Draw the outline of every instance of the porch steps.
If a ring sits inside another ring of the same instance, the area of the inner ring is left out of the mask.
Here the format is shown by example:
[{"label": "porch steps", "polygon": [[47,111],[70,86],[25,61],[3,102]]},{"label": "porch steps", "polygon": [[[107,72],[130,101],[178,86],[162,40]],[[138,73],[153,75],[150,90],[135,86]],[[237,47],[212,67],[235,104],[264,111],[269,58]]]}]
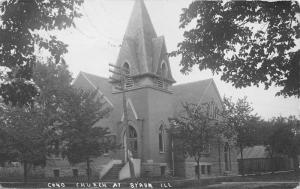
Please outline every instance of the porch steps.
[{"label": "porch steps", "polygon": [[113,166],[108,172],[102,179],[104,181],[115,181],[119,179],[119,173],[123,167],[125,165],[123,164],[114,164]]}]

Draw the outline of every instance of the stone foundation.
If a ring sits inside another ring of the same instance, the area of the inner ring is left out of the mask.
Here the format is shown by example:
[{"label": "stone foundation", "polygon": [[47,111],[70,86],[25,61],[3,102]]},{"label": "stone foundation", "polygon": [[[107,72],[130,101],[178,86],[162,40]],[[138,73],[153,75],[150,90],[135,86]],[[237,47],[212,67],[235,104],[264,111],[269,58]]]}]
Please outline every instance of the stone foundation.
[{"label": "stone foundation", "polygon": [[[144,177],[150,177],[165,176],[169,174],[170,170],[170,169],[167,164],[168,163],[142,163],[141,166],[141,176]],[[161,174],[164,172],[164,175]]]}]

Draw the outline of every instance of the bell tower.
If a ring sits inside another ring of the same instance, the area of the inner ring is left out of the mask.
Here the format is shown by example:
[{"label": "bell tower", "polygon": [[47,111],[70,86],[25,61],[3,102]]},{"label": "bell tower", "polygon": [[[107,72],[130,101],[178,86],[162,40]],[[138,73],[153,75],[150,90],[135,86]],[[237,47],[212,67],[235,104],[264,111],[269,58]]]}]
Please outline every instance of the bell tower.
[{"label": "bell tower", "polygon": [[[160,170],[160,166],[166,167],[168,163],[168,155],[167,150],[162,152],[163,146],[168,146],[167,134],[159,135],[160,131],[168,121],[169,116],[172,115],[173,109],[173,94],[170,89],[175,81],[172,75],[166,47],[164,36],[157,36],[144,2],[143,0],[136,0],[130,18],[123,40],[117,60],[112,71],[114,80],[112,81],[114,98],[119,99],[126,98],[128,115],[128,124],[132,129],[136,131],[134,137],[134,142],[127,144],[132,151],[133,157],[141,160],[141,172],[145,173],[154,170]],[[114,109],[122,114],[119,117],[123,117],[121,107]],[[123,141],[125,153],[127,145],[126,141]],[[120,88],[120,80],[123,86]],[[124,136],[121,131],[120,136]],[[126,97],[122,96],[126,93]]]},{"label": "bell tower", "polygon": [[[172,76],[164,36],[157,36],[144,2],[143,0],[136,0],[124,37],[120,51],[116,62],[116,66],[128,69],[128,74],[126,86],[128,89],[132,88],[151,87],[162,90],[168,91],[170,86],[175,82]],[[112,77],[118,78],[117,74]]]}]

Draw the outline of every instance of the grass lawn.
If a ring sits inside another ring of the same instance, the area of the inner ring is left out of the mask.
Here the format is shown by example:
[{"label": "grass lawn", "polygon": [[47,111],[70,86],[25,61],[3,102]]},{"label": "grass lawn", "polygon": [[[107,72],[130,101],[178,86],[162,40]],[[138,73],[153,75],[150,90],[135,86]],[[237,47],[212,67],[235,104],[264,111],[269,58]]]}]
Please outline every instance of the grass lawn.
[{"label": "grass lawn", "polygon": [[270,174],[258,175],[248,176],[244,177],[252,180],[255,181],[291,181],[300,182],[300,173],[297,173],[293,171],[289,172],[285,172]]},{"label": "grass lawn", "polygon": [[[280,183],[233,183],[229,184],[217,184],[204,187],[201,187],[201,188],[202,189],[294,189],[296,188],[298,184]],[[191,189],[195,189],[200,187],[195,187],[193,188],[188,188]]]},{"label": "grass lawn", "polygon": [[[130,179],[122,181],[121,187],[128,186],[129,183],[152,183],[156,189],[162,183],[170,183],[174,188],[203,189],[295,189],[300,181],[300,174],[295,172],[281,172],[283,173],[267,174],[246,176],[244,177],[239,176],[231,177],[221,177],[217,178],[205,179],[201,180],[201,184],[204,186],[197,186],[199,185],[198,181],[194,180],[181,180],[184,178],[172,177],[158,177],[144,178]],[[68,187],[72,187],[77,182],[85,182],[88,180],[84,177],[72,178],[64,177],[59,178],[29,178],[28,181],[31,182],[30,186],[34,186],[36,188],[47,187],[47,182],[60,182],[69,183]],[[19,184],[2,183],[2,186],[7,187],[18,187],[22,186],[22,178],[0,178],[0,182],[19,182]],[[90,182],[104,182],[95,177],[90,180]],[[293,182],[291,183],[273,183],[275,182]],[[35,183],[40,181],[42,184]],[[300,187],[296,189],[300,189]]]},{"label": "grass lawn", "polygon": [[[282,173],[255,175],[254,175],[242,177],[224,178],[218,179],[217,183],[206,186],[202,186],[202,187],[194,185],[193,187],[187,187],[185,188],[192,189],[226,189],[300,189],[300,178],[300,174],[295,172],[282,172]],[[277,183],[279,182],[295,182],[293,183]]]}]

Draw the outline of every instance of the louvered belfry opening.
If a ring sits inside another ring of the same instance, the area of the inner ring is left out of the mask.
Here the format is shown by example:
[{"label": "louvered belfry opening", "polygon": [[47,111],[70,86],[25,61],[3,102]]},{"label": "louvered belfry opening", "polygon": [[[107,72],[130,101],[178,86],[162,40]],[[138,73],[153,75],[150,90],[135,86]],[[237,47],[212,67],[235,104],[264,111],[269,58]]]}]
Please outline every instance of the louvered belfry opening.
[{"label": "louvered belfry opening", "polygon": [[167,52],[164,36],[157,36],[145,4],[144,0],[136,0],[126,30],[117,60],[115,66],[123,68],[129,68],[130,72],[126,74],[124,87],[128,89],[133,88],[137,88],[150,87],[168,90],[168,86],[172,85],[175,81],[172,76],[168,57],[166,56]]},{"label": "louvered belfry opening", "polygon": [[130,68],[129,64],[126,62],[123,64],[123,68],[125,71],[126,76],[124,85],[125,85],[125,88],[130,88],[134,86],[134,81],[131,75]]},{"label": "louvered belfry opening", "polygon": [[134,87],[134,82],[133,78],[129,75],[127,76],[126,77],[125,88],[130,88]]}]

